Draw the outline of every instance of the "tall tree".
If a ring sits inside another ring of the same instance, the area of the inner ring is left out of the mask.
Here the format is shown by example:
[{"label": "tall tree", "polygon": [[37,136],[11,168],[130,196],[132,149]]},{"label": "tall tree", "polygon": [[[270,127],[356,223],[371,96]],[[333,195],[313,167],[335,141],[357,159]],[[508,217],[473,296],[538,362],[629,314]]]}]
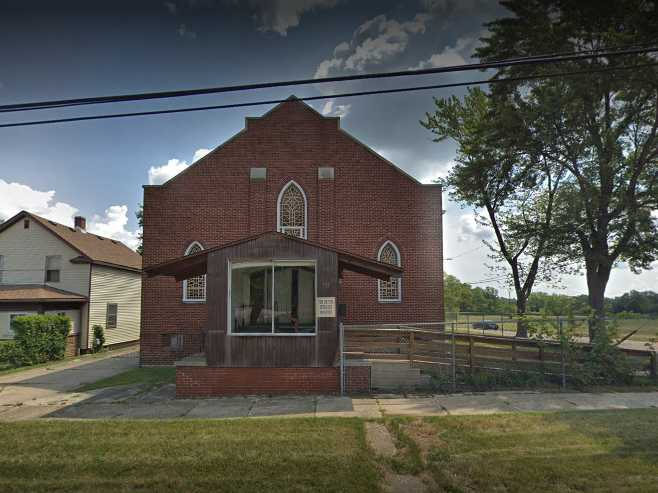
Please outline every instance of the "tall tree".
[{"label": "tall tree", "polygon": [[[653,55],[640,54],[631,56],[615,56],[523,67],[517,66],[500,69],[495,77],[519,77],[565,71],[590,71],[587,75],[518,80],[495,85],[492,91],[497,100],[514,102],[517,110],[535,117],[536,137],[531,146],[542,145],[542,153],[569,170],[565,190],[570,195],[559,217],[565,256],[581,256],[585,267],[590,305],[600,321],[604,316],[605,291],[613,268],[618,262],[626,262],[634,272],[648,267],[658,254],[658,230],[650,212],[658,207],[658,72]],[[489,35],[476,53],[483,61],[541,54],[598,49],[613,49],[632,46],[655,45],[658,21],[655,2],[643,0],[620,0],[613,2],[550,0],[508,0],[501,2],[513,15],[488,23]],[[596,336],[599,323],[592,326],[591,336]]]},{"label": "tall tree", "polygon": [[138,245],[136,251],[141,255],[143,255],[143,204],[138,204],[138,209],[135,214],[137,219],[139,228],[138,237]]},{"label": "tall tree", "polygon": [[[547,262],[553,250],[551,226],[565,166],[554,164],[539,152],[534,151],[529,143],[533,142],[532,125],[520,119],[514,107],[508,104],[494,105],[489,95],[479,89],[471,89],[464,98],[435,99],[435,112],[426,114],[426,119],[420,123],[435,135],[435,142],[450,138],[458,144],[457,160],[446,181],[452,199],[461,204],[486,211],[484,222],[494,230],[495,242],[486,242],[497,258],[503,260],[515,290],[517,315],[522,316],[526,313],[527,301],[537,280],[550,280],[562,267]],[[528,337],[528,326],[522,318],[517,325],[517,337]]]}]

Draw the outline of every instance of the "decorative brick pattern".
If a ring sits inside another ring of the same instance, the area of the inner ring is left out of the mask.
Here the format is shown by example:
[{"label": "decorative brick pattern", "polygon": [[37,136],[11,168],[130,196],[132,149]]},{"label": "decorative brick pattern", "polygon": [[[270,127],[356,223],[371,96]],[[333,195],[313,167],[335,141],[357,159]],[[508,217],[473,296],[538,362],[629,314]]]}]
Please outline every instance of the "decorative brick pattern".
[{"label": "decorative brick pattern", "polygon": [[[341,284],[338,302],[348,305],[346,323],[427,322],[443,320],[441,221],[442,217],[441,187],[421,185],[340,129],[337,118],[325,118],[297,100],[279,105],[262,118],[249,118],[245,129],[165,185],[144,187],[144,267],[181,256],[192,241],[199,241],[206,249],[258,233],[277,230],[277,198],[283,187],[292,179],[301,186],[307,198],[308,239],[375,259],[382,244],[389,239],[399,248],[403,273],[401,302],[378,303],[378,280],[345,271]],[[144,278],[142,298],[141,363],[147,365],[171,365],[177,356],[162,343],[164,334],[197,333],[207,325],[207,305],[182,303],[182,284],[170,278]],[[255,182],[249,179],[251,167],[267,167],[266,180]],[[318,180],[319,167],[334,167],[334,180]]]},{"label": "decorative brick pattern", "polygon": [[[340,392],[339,369],[334,367],[320,368],[315,367],[303,368],[263,368],[176,366],[176,396],[180,398],[206,397],[230,395],[271,394],[336,394]],[[346,392],[351,393],[363,393],[370,391],[370,367],[366,366],[346,367]]]}]

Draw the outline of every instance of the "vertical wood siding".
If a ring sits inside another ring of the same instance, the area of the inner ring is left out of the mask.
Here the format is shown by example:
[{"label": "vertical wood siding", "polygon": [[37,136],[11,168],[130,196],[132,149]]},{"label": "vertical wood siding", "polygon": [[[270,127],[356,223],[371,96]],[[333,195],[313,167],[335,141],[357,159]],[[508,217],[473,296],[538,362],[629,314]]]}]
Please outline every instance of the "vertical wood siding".
[{"label": "vertical wood siding", "polygon": [[249,336],[229,335],[227,331],[228,261],[232,262],[250,260],[316,260],[317,297],[336,297],[338,286],[338,266],[337,257],[335,253],[279,237],[263,237],[209,254],[208,262],[207,287],[208,322],[208,337],[206,347],[208,364],[212,366],[245,367],[327,367],[332,366],[337,351],[337,327],[335,318],[317,318],[317,332],[315,336],[279,336],[275,335]]},{"label": "vertical wood siding", "polygon": [[[89,330],[91,335],[93,325],[102,325],[105,329],[106,344],[115,344],[139,339],[140,327],[141,297],[141,274],[123,270],[93,265],[91,271],[91,284],[89,308]],[[117,327],[113,329],[106,329],[107,303],[116,303],[118,307]],[[88,345],[94,337],[90,335]]]}]

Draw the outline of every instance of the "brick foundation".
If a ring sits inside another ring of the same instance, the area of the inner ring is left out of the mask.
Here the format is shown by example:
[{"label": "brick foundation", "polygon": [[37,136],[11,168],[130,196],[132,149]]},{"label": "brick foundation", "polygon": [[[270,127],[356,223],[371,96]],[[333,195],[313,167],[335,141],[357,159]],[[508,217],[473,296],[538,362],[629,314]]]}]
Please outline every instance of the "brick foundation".
[{"label": "brick foundation", "polygon": [[[340,376],[339,369],[334,367],[282,368],[257,368],[186,366],[176,366],[176,394],[177,398],[211,397],[231,395],[268,394],[336,394],[340,392]],[[370,388],[370,368],[366,366],[346,367],[346,392],[351,393],[369,392]]]}]

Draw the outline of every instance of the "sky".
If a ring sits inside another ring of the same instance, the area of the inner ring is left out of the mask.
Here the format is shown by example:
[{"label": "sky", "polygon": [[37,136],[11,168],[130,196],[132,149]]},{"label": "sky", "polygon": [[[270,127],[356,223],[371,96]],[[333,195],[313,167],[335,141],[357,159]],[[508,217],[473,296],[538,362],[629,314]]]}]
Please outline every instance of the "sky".
[{"label": "sky", "polygon": [[[505,10],[492,0],[349,1],[345,0],[181,0],[95,2],[4,0],[0,12],[0,104],[170,90],[445,66],[467,63],[486,30],[485,23],[505,14]],[[5,219],[24,209],[70,225],[74,215],[84,215],[92,232],[116,238],[134,247],[138,238],[135,212],[142,199],[142,184],[160,184],[242,129],[245,116],[260,116],[272,106],[0,129],[0,219]],[[447,89],[404,94],[337,99],[329,96],[340,92],[401,86],[410,80],[331,83],[143,103],[127,103],[3,114],[0,123],[94,114],[206,105],[277,98],[326,95],[329,99],[311,103],[322,114],[342,117],[340,126],[425,184],[446,175],[456,156],[454,143],[436,143],[419,122],[433,107],[433,97],[463,96],[463,89]],[[460,208],[445,197],[444,234],[446,272],[474,285],[495,287],[507,297],[508,286],[487,280],[499,276],[488,269],[488,249],[481,244],[491,233],[475,222],[473,210]],[[630,289],[655,289],[656,273],[652,270],[636,276],[621,264],[613,273],[607,295],[616,296]],[[481,72],[414,77],[415,84],[444,83],[483,78]],[[539,289],[570,294],[587,292],[583,276],[564,277],[561,289],[539,285]]]}]

